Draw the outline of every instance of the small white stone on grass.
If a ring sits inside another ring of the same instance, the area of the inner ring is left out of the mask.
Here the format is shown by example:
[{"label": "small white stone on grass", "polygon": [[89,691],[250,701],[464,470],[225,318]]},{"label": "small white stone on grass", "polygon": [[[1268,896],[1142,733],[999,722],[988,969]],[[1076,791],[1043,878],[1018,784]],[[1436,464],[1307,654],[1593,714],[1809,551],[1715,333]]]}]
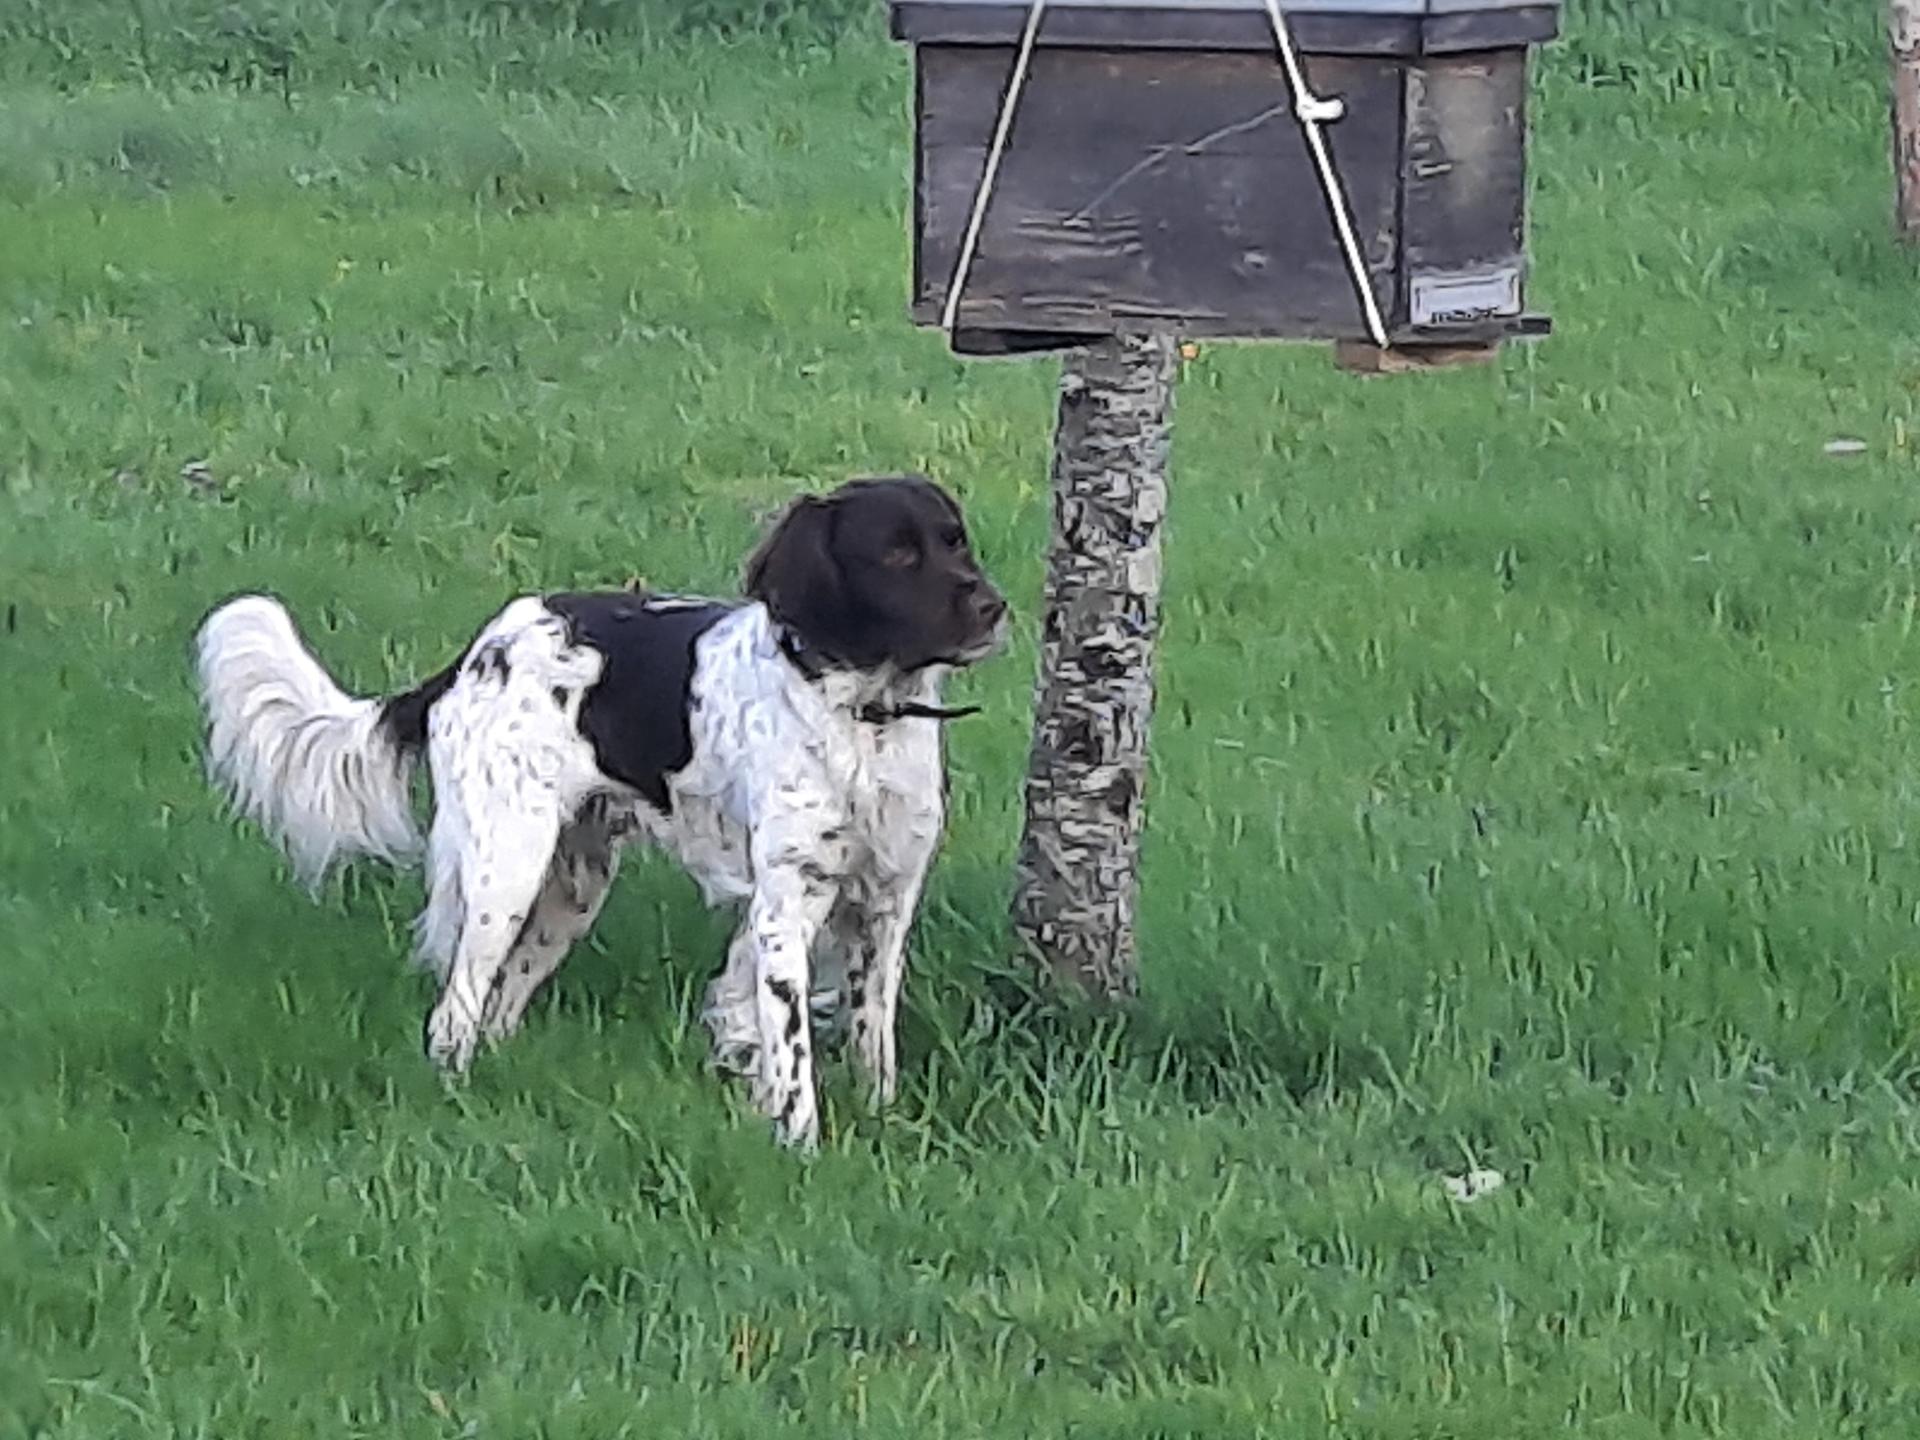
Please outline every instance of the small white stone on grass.
[{"label": "small white stone on grass", "polygon": [[1868,448],[1866,442],[1853,438],[1837,438],[1825,443],[1824,453],[1830,456],[1838,457],[1853,456],[1865,453]]},{"label": "small white stone on grass", "polygon": [[180,470],[180,477],[192,491],[203,494],[217,493],[221,487],[219,481],[205,460],[195,459],[187,462]]},{"label": "small white stone on grass", "polygon": [[1452,1199],[1460,1203],[1470,1203],[1503,1188],[1505,1181],[1504,1176],[1495,1169],[1474,1169],[1461,1176],[1443,1176],[1443,1185]]}]

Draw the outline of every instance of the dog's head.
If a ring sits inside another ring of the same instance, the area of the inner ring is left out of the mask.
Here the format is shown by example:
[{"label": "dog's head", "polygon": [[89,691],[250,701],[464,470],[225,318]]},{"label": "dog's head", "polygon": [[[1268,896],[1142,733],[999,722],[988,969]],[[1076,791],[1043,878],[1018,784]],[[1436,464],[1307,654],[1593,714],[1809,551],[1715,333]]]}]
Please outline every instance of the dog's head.
[{"label": "dog's head", "polygon": [[745,589],[808,648],[830,662],[862,669],[916,670],[935,664],[966,665],[996,651],[1004,633],[1007,604],[973,556],[960,508],[944,490],[924,476],[908,475],[856,480],[823,497],[805,496],[790,505],[748,562]]}]

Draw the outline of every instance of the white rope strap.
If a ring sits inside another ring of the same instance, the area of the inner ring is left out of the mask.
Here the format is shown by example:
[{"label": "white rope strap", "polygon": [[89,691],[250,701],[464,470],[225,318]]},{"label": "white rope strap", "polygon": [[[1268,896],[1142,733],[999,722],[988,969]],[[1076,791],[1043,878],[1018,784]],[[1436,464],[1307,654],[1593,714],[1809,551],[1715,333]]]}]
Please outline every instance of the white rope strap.
[{"label": "white rope strap", "polygon": [[1265,0],[1266,9],[1294,99],[1295,113],[1311,149],[1341,241],[1356,294],[1361,304],[1370,336],[1379,348],[1388,349],[1388,340],[1371,281],[1354,228],[1348,197],[1329,152],[1322,125],[1341,119],[1345,112],[1342,100],[1318,96],[1310,88],[1278,0]]},{"label": "white rope strap", "polygon": [[946,298],[941,326],[951,339],[963,290],[974,260],[987,209],[1019,99],[1024,88],[1040,22],[1048,0],[1032,0],[1015,62],[1001,106],[996,128]]}]

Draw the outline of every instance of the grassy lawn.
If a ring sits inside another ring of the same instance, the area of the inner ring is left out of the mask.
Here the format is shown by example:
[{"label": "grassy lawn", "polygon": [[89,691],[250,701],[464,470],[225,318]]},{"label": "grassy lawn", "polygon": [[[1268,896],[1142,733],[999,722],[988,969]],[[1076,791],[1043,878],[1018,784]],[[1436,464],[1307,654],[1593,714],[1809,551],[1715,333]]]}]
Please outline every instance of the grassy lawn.
[{"label": "grassy lawn", "polygon": [[[1015,1000],[1004,914],[1026,734],[1054,365],[961,363],[905,322],[906,60],[871,25],[836,48],[634,37],[525,17],[542,7],[299,2],[278,39],[218,28],[212,0],[0,2],[0,1436],[676,1436],[1893,1437],[1920,1434],[1920,690],[1920,267],[1890,246],[1883,62],[1873,6],[1754,0],[1576,4],[1538,82],[1536,295],[1560,330],[1490,370],[1361,382],[1314,350],[1210,346],[1183,375],[1144,908],[1145,997],[1124,1024]],[[1022,644],[962,687],[988,711],[952,731],[957,815],[914,950],[898,1109],[873,1118],[833,1070],[822,1155],[802,1167],[706,1072],[693,1003],[724,938],[679,874],[639,864],[523,1035],[448,1089],[418,1054],[427,983],[403,964],[418,879],[354,871],[311,905],[258,837],[224,820],[200,779],[184,646],[207,605],[247,586],[285,593],[329,661],[362,690],[400,685],[436,666],[512,591],[625,581],[725,590],[761,517],[797,488],[909,466],[954,485],[1025,621]],[[1439,1182],[1474,1165],[1502,1170],[1505,1190],[1459,1207]]]}]

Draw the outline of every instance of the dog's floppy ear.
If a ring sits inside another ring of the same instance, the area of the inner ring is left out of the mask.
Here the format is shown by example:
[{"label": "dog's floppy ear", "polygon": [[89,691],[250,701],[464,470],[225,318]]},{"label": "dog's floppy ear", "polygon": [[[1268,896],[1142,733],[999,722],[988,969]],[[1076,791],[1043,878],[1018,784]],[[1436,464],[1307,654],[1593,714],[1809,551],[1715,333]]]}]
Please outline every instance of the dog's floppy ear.
[{"label": "dog's floppy ear", "polygon": [[765,603],[773,618],[816,647],[829,648],[836,620],[845,609],[844,578],[831,549],[834,516],[831,503],[816,496],[803,496],[791,503],[747,561],[744,590],[749,598]]}]

